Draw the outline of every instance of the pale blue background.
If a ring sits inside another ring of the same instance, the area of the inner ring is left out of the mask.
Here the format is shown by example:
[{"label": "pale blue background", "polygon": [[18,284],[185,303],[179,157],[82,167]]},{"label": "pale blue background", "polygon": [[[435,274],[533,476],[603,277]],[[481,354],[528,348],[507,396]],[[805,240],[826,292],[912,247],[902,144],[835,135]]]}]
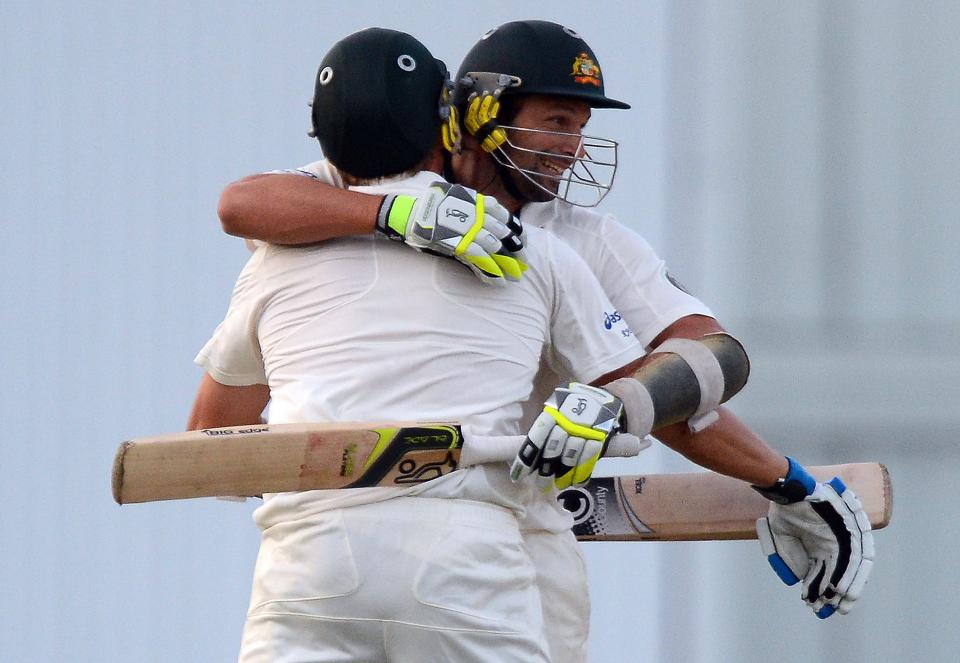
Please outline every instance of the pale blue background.
[{"label": "pale blue background", "polygon": [[[958,548],[957,444],[960,210],[960,5],[953,2],[524,2],[447,3],[4,2],[0,6],[0,195],[2,290],[0,497],[0,662],[212,662],[235,658],[258,538],[246,505],[207,501],[117,507],[110,498],[108,469],[121,439],[182,429],[200,372],[190,361],[220,318],[246,250],[220,233],[214,210],[221,187],[244,174],[313,161],[319,150],[305,135],[316,64],[333,41],[357,29],[377,24],[412,31],[453,67],[484,30],[509,19],[538,17],[566,23],[580,31],[600,55],[609,94],[635,104],[632,111],[598,111],[591,131],[622,141],[618,187],[603,205],[651,240],[686,285],[704,298],[752,352],[754,376],[735,408],[771,442],[809,463],[883,460],[894,474],[897,502],[894,525],[877,535],[879,559],[865,598],[852,615],[820,623],[765,567],[756,543],[590,545],[587,549],[594,589],[593,661],[955,661],[960,642],[955,554]],[[643,460],[619,463],[618,471],[688,467],[664,451],[651,451]]]}]

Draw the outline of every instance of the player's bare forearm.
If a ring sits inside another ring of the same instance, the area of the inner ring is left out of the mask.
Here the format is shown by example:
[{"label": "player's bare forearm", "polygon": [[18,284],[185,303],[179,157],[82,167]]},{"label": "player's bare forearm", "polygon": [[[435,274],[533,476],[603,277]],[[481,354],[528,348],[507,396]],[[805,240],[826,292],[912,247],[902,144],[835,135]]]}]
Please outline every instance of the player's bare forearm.
[{"label": "player's bare forearm", "polygon": [[774,450],[729,410],[722,407],[717,410],[721,418],[700,432],[692,432],[686,422],[670,425],[654,431],[654,435],[667,446],[704,468],[754,484],[764,486],[772,485],[787,473],[787,461],[784,455]]},{"label": "player's bare forearm", "polygon": [[221,194],[218,211],[223,229],[227,234],[279,244],[292,245],[315,243],[339,237],[372,233],[383,197],[341,189],[308,177],[290,174],[260,174],[241,179],[228,185]]},{"label": "player's bare forearm", "polygon": [[231,386],[218,383],[208,374],[203,375],[188,421],[187,430],[195,430],[254,424],[260,423],[262,414],[269,399],[269,387],[265,385]]},{"label": "player's bare forearm", "polygon": [[[682,384],[675,384],[669,391],[669,398],[661,402],[657,419],[666,424],[655,429],[653,433],[668,446],[704,468],[758,485],[771,485],[787,471],[787,462],[783,455],[774,450],[730,411],[722,407],[717,409],[719,420],[695,433],[685,420],[696,406],[698,389],[687,380]],[[723,333],[724,329],[714,318],[701,315],[691,315],[680,319],[668,327],[651,342],[650,347],[655,349],[669,339],[677,338],[701,340],[713,334]],[[601,378],[596,384],[606,384],[616,378],[632,376],[643,380],[644,373],[651,375],[657,370],[656,362],[663,364],[677,361],[662,354],[649,354],[635,362]],[[690,397],[684,398],[682,393],[684,385],[691,391]]]}]

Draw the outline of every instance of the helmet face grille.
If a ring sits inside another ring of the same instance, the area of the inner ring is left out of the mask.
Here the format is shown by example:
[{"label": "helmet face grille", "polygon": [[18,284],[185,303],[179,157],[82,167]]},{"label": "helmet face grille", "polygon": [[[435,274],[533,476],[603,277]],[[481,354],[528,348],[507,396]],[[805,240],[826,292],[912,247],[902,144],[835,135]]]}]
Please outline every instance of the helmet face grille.
[{"label": "helmet face grille", "polygon": [[[584,207],[594,207],[600,203],[613,186],[617,167],[618,142],[605,138],[505,125],[500,125],[507,133],[507,141],[490,154],[502,166],[518,173],[544,193],[575,206]],[[520,147],[509,136],[523,133],[553,135],[567,138],[578,137],[580,142],[577,156],[572,156]],[[520,166],[504,147],[515,153],[569,163],[565,170],[555,174]]]}]

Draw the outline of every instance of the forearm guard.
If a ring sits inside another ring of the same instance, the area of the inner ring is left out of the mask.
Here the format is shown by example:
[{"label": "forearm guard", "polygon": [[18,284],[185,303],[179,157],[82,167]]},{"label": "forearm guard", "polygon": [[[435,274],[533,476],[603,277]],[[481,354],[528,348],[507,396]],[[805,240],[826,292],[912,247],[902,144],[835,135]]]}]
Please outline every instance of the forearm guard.
[{"label": "forearm guard", "polygon": [[749,373],[749,360],[743,347],[738,340],[724,332],[708,335],[698,340],[671,338],[652,352],[652,356],[632,377],[619,379],[603,387],[624,401],[629,433],[641,436],[667,425],[687,421],[694,432],[702,430],[718,419],[716,408],[731,398],[745,386]]}]

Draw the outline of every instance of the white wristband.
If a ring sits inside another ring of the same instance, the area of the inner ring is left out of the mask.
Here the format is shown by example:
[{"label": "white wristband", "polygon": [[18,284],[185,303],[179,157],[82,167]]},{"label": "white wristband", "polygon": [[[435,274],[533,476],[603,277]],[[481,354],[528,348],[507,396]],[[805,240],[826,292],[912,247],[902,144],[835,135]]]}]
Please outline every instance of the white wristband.
[{"label": "white wristband", "polygon": [[649,434],[652,430],[655,419],[655,407],[650,393],[642,383],[633,378],[620,378],[602,387],[618,398],[623,402],[627,423],[628,432],[641,438]]}]

